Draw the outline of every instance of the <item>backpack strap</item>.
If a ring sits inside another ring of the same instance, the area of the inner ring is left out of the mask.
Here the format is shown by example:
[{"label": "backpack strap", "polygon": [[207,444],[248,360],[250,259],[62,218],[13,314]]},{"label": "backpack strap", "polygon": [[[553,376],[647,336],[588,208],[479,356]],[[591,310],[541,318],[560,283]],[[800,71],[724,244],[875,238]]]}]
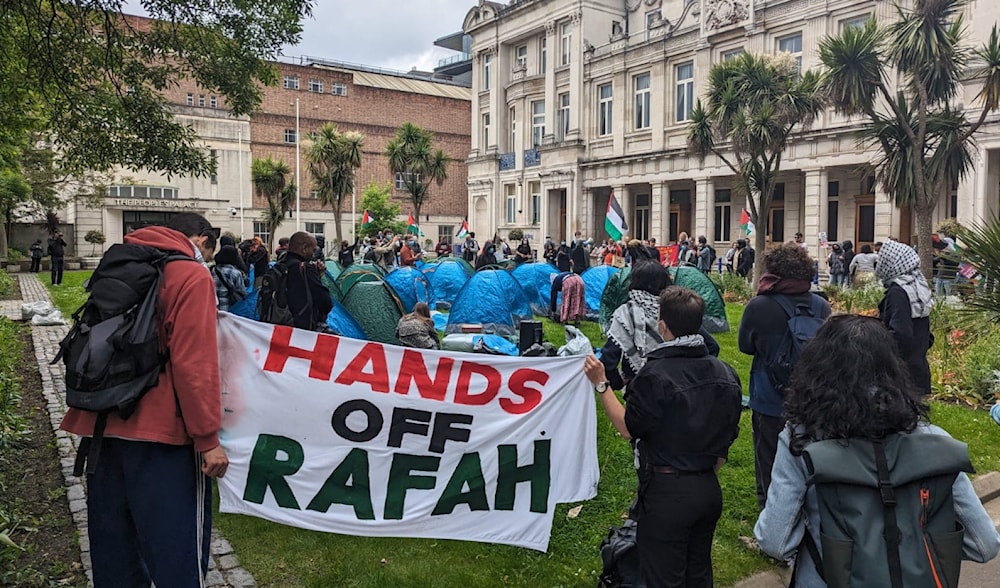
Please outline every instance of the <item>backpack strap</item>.
[{"label": "backpack strap", "polygon": [[889,474],[884,446],[881,440],[872,441],[878,479],[880,495],[884,511],[884,538],[887,548],[887,555],[891,584],[893,588],[903,588],[903,584],[900,554],[901,533],[898,527],[895,509],[897,502],[893,486]]},{"label": "backpack strap", "polygon": [[[776,294],[771,296],[772,300],[779,305],[789,319],[803,315],[799,309],[805,308],[804,304],[793,304],[788,295],[782,294]],[[821,308],[821,297],[814,293],[811,293],[810,308],[810,315],[815,318],[820,318]]]}]

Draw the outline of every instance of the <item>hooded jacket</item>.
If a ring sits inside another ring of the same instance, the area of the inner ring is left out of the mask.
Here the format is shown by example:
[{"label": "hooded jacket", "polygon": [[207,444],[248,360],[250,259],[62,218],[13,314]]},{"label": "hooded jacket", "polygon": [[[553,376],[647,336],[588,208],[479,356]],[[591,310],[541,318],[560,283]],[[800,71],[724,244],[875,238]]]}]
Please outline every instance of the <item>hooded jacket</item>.
[{"label": "hooded jacket", "polygon": [[[193,444],[196,451],[203,452],[218,447],[221,422],[221,389],[216,326],[217,315],[214,280],[203,264],[192,261],[178,260],[166,264],[157,307],[161,345],[169,352],[169,358],[156,386],[150,389],[139,402],[135,413],[125,421],[114,412],[108,416],[105,436],[110,437],[175,445]],[[140,229],[124,237],[125,243],[151,246],[166,251],[175,251],[194,257],[195,250],[192,242],[180,232],[164,227],[154,226]],[[60,429],[82,436],[93,436],[96,413],[69,408]]]}]

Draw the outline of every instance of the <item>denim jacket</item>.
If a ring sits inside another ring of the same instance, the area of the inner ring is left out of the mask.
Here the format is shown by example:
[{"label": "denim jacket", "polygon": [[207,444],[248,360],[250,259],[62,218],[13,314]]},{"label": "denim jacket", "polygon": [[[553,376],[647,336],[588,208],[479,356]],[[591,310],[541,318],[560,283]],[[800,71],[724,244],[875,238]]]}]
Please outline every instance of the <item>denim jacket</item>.
[{"label": "denim jacket", "polygon": [[[811,533],[818,548],[823,548],[819,537],[820,517],[815,488],[806,484],[808,473],[804,459],[800,456],[792,456],[789,447],[790,428],[786,428],[780,436],[765,508],[758,518],[754,531],[762,550],[773,557],[786,562],[794,559],[807,530]],[[968,477],[961,472],[952,486],[956,515],[965,527],[963,558],[981,563],[994,559],[1000,550],[1000,537],[992,520],[983,507]],[[826,584],[821,580],[807,551],[803,548],[799,559],[795,587],[800,588],[825,588]],[[944,430],[934,425],[921,424],[911,434],[926,434],[949,435]]]}]

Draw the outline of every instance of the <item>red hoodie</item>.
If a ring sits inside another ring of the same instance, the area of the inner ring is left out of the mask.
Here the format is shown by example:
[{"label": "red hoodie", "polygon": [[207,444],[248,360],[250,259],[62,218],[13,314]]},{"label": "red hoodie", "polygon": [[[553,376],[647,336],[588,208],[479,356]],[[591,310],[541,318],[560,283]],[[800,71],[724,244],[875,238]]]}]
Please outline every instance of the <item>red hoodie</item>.
[{"label": "red hoodie", "polygon": [[[212,276],[201,263],[179,260],[168,263],[164,270],[164,284],[159,294],[160,338],[170,357],[156,385],[140,400],[135,413],[126,421],[113,413],[108,417],[105,436],[175,445],[194,444],[196,451],[203,452],[219,446],[218,432],[221,426],[221,392],[216,325],[217,315],[214,282]],[[146,227],[124,237],[126,242],[194,255],[194,244],[180,232],[163,227]],[[62,429],[81,436],[93,435],[96,413],[69,408],[61,425]]]}]

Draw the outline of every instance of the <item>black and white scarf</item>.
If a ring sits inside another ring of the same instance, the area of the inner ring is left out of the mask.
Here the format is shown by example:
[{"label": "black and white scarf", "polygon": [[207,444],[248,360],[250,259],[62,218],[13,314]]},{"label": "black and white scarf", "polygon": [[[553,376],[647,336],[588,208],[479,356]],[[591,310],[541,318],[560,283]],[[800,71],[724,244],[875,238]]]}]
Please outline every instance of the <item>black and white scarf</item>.
[{"label": "black and white scarf", "polygon": [[908,245],[892,240],[888,240],[882,246],[878,255],[878,260],[875,270],[876,274],[887,288],[894,283],[900,286],[906,293],[909,299],[911,308],[911,318],[922,318],[930,315],[932,303],[932,294],[926,279],[919,267],[920,262],[918,253]]},{"label": "black and white scarf", "polygon": [[657,296],[641,290],[630,290],[628,294],[629,300],[614,312],[609,331],[609,336],[621,349],[624,357],[631,367],[634,373],[638,372],[645,363],[647,354],[664,341],[658,331],[659,309],[659,300]]}]

